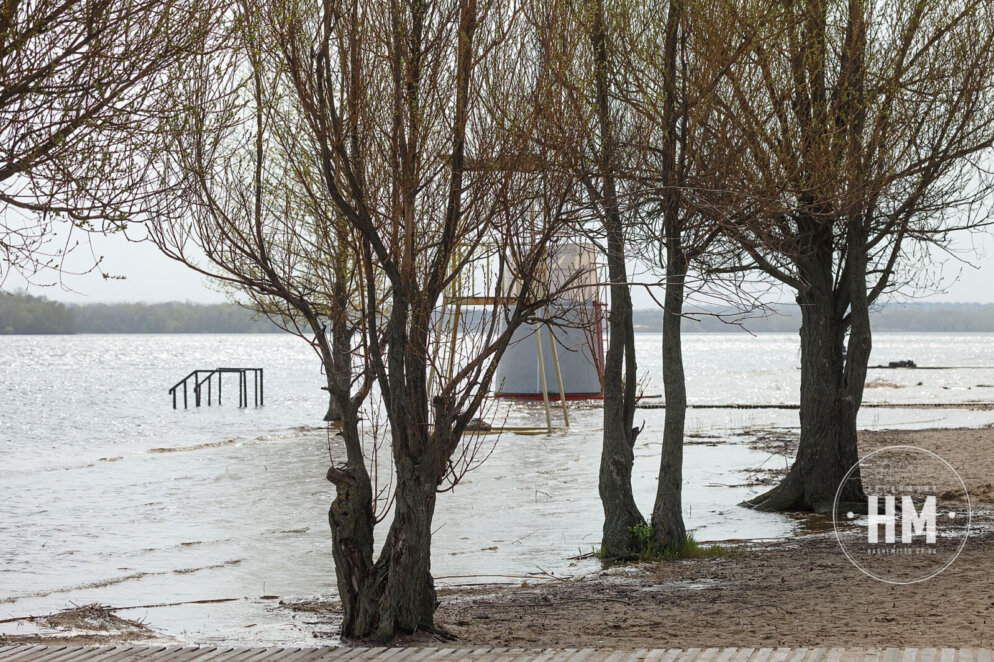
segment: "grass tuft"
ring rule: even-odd
[[[637,525],[630,530],[635,549],[630,557],[622,559],[605,557],[602,550],[597,552],[597,558],[606,562],[633,562],[644,563],[667,562],[685,559],[698,558],[738,557],[743,553],[736,547],[732,547],[715,544],[702,544],[698,542],[689,534],[680,540],[665,546],[661,547],[655,541],[654,529],[651,524],[645,523]]]

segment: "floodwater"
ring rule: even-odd
[[[334,631],[301,621],[278,602],[313,597],[334,599],[335,584],[326,514],[333,490],[323,477],[338,443],[321,422],[327,403],[316,357],[300,339],[277,335],[5,336],[0,351],[0,620],[96,602],[119,607],[236,598],[229,602],[118,611],[182,642],[290,645],[334,642]],[[531,581],[598,571],[597,561],[570,559],[597,547],[602,516],[597,490],[601,413],[597,406],[573,404],[569,431],[483,438],[485,462],[439,498],[433,540],[433,571],[440,584]],[[735,505],[763,488],[746,486],[757,470],[788,466],[788,457],[751,448],[748,442],[765,429],[795,430],[797,411],[762,409],[698,409],[689,411],[687,429],[692,436],[685,452],[684,516],[698,541],[792,536],[799,524],[786,516],[751,512]],[[796,402],[799,383],[797,334],[688,334],[685,343],[689,401],[701,404],[771,404]],[[872,364],[911,358],[921,365],[961,366],[956,370],[924,371],[871,370],[869,380],[891,384],[867,390],[867,402],[946,403],[994,399],[994,335],[876,334]],[[265,368],[266,406],[237,409],[234,379],[225,383],[225,406],[173,410],[166,390],[191,370],[222,365]],[[860,414],[863,428],[982,426],[994,422],[994,413],[956,409],[866,409]],[[643,513],[652,509],[663,410],[638,410],[635,423],[646,423],[636,447],[635,492]],[[648,393],[659,392],[659,336],[642,334],[636,343]],[[544,425],[544,411],[535,404],[512,404],[497,414],[508,425]],[[26,632],[24,622],[0,624],[0,632]]]

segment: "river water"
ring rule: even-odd
[[[98,601],[116,607],[233,598],[231,602],[119,611],[183,642],[286,645],[334,642],[334,633],[308,626],[273,599],[334,598],[335,584],[326,514],[333,490],[323,477],[337,442],[321,422],[327,403],[316,357],[300,339],[281,335],[84,335],[76,336],[13,336],[0,339],[0,620]],[[486,461],[438,501],[433,540],[433,571],[440,584],[520,581],[531,576],[565,576],[597,571],[597,561],[570,559],[596,548],[602,520],[596,485],[602,416],[599,407],[574,403],[570,408],[571,428],[549,434],[500,436]],[[750,448],[747,442],[762,430],[797,428],[797,411],[769,409],[693,409],[686,429],[698,440],[728,443],[692,443],[685,448],[685,519],[698,541],[792,536],[799,524],[782,515],[754,513],[734,505],[762,488],[745,486],[753,470],[787,466],[788,457]],[[687,334],[685,342],[689,402],[700,404],[796,403],[799,383],[797,334]],[[876,334],[871,364],[911,358],[921,366],[959,366],[954,370],[871,370],[869,380],[900,386],[867,389],[867,402],[936,403],[994,399],[994,335]],[[222,365],[264,368],[266,383],[265,407],[237,409],[234,380],[225,382],[225,406],[173,410],[166,390],[191,370]],[[859,421],[865,429],[976,426],[994,422],[994,411],[865,408]],[[637,445],[634,485],[640,507],[648,513],[654,496],[663,410],[639,409],[636,424],[646,423]],[[647,392],[659,392],[659,336],[640,334],[636,343]],[[534,404],[512,404],[497,413],[510,425],[543,425],[544,412]],[[21,622],[0,625],[0,632],[26,632],[31,627]]]

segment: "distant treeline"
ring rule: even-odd
[[[994,332],[994,304],[932,303],[910,303],[906,304],[891,304],[871,312],[871,323],[874,332]],[[684,322],[684,330],[690,332],[727,332],[739,326],[752,332],[796,332],[800,325],[800,313],[796,306],[777,306],[770,311],[746,313],[714,309],[688,314],[689,319]],[[637,331],[662,331],[662,313],[657,310],[634,311],[634,322]]]
[[[235,304],[199,304],[174,302],[157,304],[128,303],[116,304],[63,304],[39,296],[0,293],[0,334],[144,333],[263,333],[280,331],[271,321]],[[911,303],[889,305],[871,314],[874,331],[931,332],[994,332],[994,304]],[[781,306],[766,314],[750,313],[746,314],[714,309],[690,314],[683,327],[687,332],[729,332],[740,326],[753,332],[797,332],[801,319],[796,307]],[[636,331],[661,331],[662,317],[660,310],[640,310],[633,313]]]
[[[280,331],[268,320],[236,304],[199,304],[174,302],[155,304],[136,303],[68,305],[37,296],[0,293],[0,334],[142,333],[255,333]]]

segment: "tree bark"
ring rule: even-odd
[[[614,173],[614,140],[610,112],[607,72],[608,60],[602,0],[596,0],[591,36],[595,62],[596,108],[601,141],[600,156],[603,185],[602,199],[604,223],[607,236],[607,263],[610,283],[609,345],[605,360],[603,385],[604,389],[603,441],[599,477],[599,492],[604,512],[601,553],[607,558],[629,558],[637,551],[632,529],[645,521],[635,503],[631,483],[635,441],[640,429],[633,428],[637,381],[632,305],[625,260],[624,231]]]
[[[333,331],[332,344],[333,364],[325,368],[329,394],[329,406],[324,420],[328,422],[341,422],[343,417],[343,412],[338,399],[335,394],[336,391],[348,394],[351,386],[352,374],[352,330],[344,319],[341,323],[342,328],[337,332]]]
[[[857,415],[861,402],[871,342],[865,280],[865,250],[858,245],[850,247],[846,278],[833,288],[831,234],[815,251],[805,251],[798,262],[805,286],[797,293],[803,321],[800,332],[801,347],[800,440],[796,459],[786,478],[775,488],[742,504],[762,511],[808,511],[827,514],[832,512],[836,494],[847,471],[858,463],[857,432]],[[864,510],[866,500],[857,471],[855,480],[847,481],[839,495],[841,502]],[[848,358],[843,357],[845,333],[851,324]]]
[[[366,640],[389,641],[399,634],[421,631],[437,632],[433,618],[437,603],[430,567],[431,528],[436,498],[437,477],[426,473],[429,463],[418,463],[405,456],[396,457],[397,485],[393,521],[378,559],[365,582],[358,601],[358,614],[350,636]]]
[[[679,232],[667,236],[667,258],[663,321],[663,374],[664,398],[666,403],[662,449],[656,496],[652,516],[654,540],[659,550],[674,545],[686,538],[686,527],[682,516],[683,448],[687,402],[682,350],[681,326],[687,268],[687,261],[679,241]]]
[[[357,459],[350,458],[344,467],[330,467],[327,478],[336,485],[336,496],[329,509],[328,517],[332,535],[332,548],[338,589],[343,611],[342,636],[347,637],[359,637],[358,621],[361,608],[363,590],[367,583],[372,565],[375,518],[373,510],[372,486],[362,456]],[[353,406],[344,407],[342,431],[347,448],[354,444],[359,447],[357,412]]]
[[[654,543],[659,551],[676,545],[687,536],[682,514],[682,469],[684,432],[687,402],[682,352],[681,328],[688,260],[683,243],[683,220],[681,216],[681,176],[677,163],[678,129],[679,121],[676,100],[680,94],[677,83],[677,55],[683,8],[682,0],[670,0],[666,23],[664,93],[663,103],[665,130],[662,148],[664,174],[666,185],[663,195],[663,230],[667,256],[663,319],[663,381],[666,406],[660,468],[652,517]]]
[[[342,634],[346,637],[356,636],[363,594],[372,567],[375,519],[373,491],[359,430],[359,409],[361,398],[352,399],[350,391],[352,328],[348,325],[345,306],[340,306],[331,320],[332,332],[331,344],[321,330],[320,342],[331,400],[340,413],[341,427],[340,431],[346,451],[345,466],[330,466],[326,478],[336,486],[336,497],[329,508],[328,519],[332,534],[332,548],[337,582],[343,613]],[[341,281],[333,289],[339,305],[345,300],[347,293]],[[319,329],[317,317],[312,317],[311,325]]]

